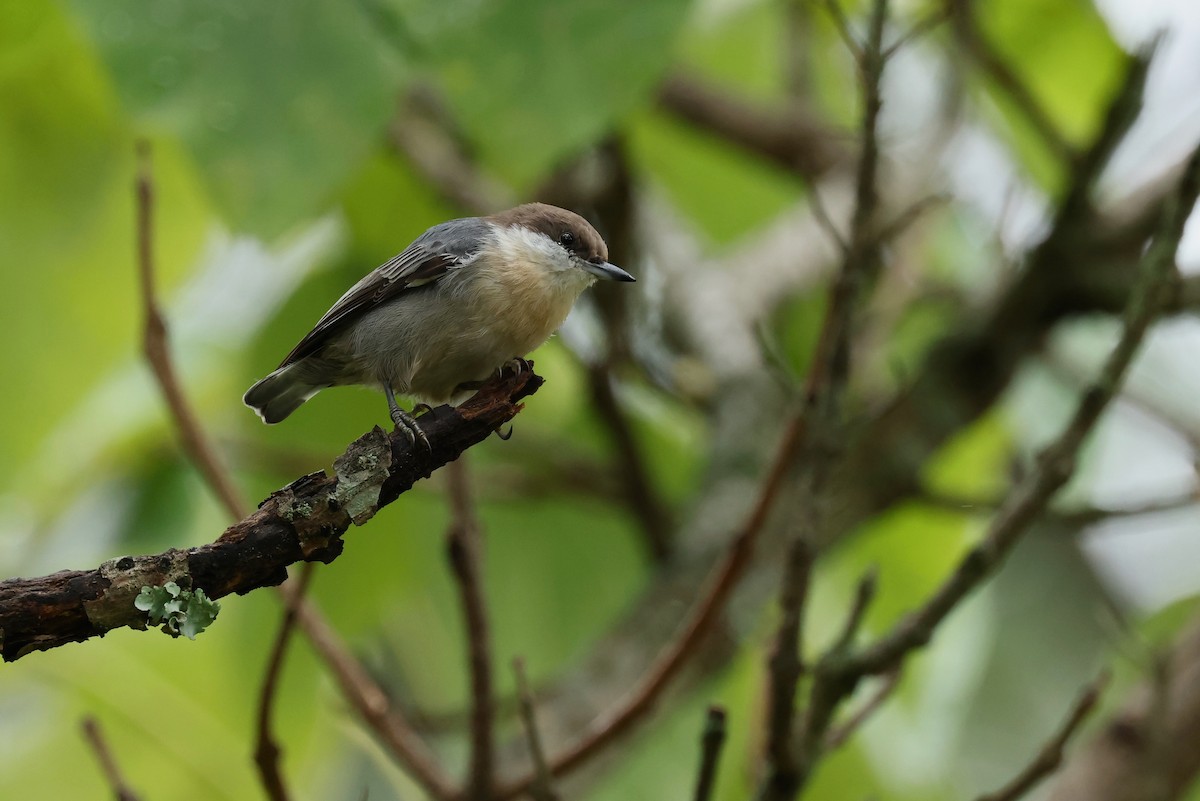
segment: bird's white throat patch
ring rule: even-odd
[[[521,225],[512,226],[495,226],[497,248],[502,259],[510,263],[523,263],[540,267],[549,272],[555,272],[578,269],[570,256],[563,247],[544,234]]]

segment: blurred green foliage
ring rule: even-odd
[[[1030,92],[1034,101],[1067,142],[1077,148],[1090,141],[1102,124],[1106,103],[1121,78],[1124,56],[1095,7],[1089,0],[1062,0],[1050,3],[1033,0],[981,3],[979,24],[982,34]],[[986,87],[1011,129],[1010,133],[1017,151],[1033,175],[1050,189],[1059,189],[1064,178],[1045,142],[997,86]]]
[[[154,143],[157,269],[187,387],[248,498],[257,499],[300,474],[325,467],[347,442],[384,418],[381,397],[349,388],[322,393],[283,426],[266,429],[237,401],[242,388],[269,369],[346,286],[437,221],[459,214],[387,145],[387,125],[404,90],[419,80],[442,91],[470,146],[493,174],[524,190],[610,131],[626,136],[637,183],[666,196],[713,249],[729,249],[804,197],[797,178],[668,116],[654,105],[655,86],[669,68],[684,66],[761,101],[781,98],[783,6],[773,2],[694,6],[680,0],[458,0],[153,1],[24,0],[0,4],[0,312],[12,340],[2,351],[0,519],[0,566],[6,576],[89,566],[120,552],[182,547],[212,540],[227,522],[179,451],[140,358],[132,195],[135,138]],[[84,712],[100,716],[130,783],[149,797],[244,800],[260,793],[249,756],[258,682],[280,613],[273,595],[226,599],[221,622],[194,644],[128,631],[28,658],[0,670],[0,798],[100,797],[106,792],[75,725]],[[637,530],[622,507],[591,496],[525,497],[481,480],[479,513],[487,529],[486,579],[501,692],[511,693],[508,659],[524,655],[535,681],[549,681],[578,662],[651,577]],[[340,631],[397,692],[435,713],[453,713],[466,703],[462,628],[441,541],[448,517],[438,486],[427,482],[348,537],[345,555],[315,577],[314,594]],[[990,589],[962,612],[972,626],[950,631],[912,666],[896,712],[828,760],[809,798],[943,799],[981,789],[956,736],[972,723],[972,700],[986,677],[1007,610]],[[716,701],[732,710],[718,798],[744,799],[756,781],[767,641],[774,620],[767,610],[733,663],[633,738],[637,748],[586,796],[625,801],[686,797],[695,773],[703,706]],[[984,30],[1075,144],[1095,130],[1120,54],[1093,8],[1081,0],[985,2]],[[828,642],[863,570],[880,565],[882,589],[867,624],[875,632],[901,614],[934,585],[978,532],[977,518],[913,503],[882,516],[824,565],[815,592],[813,638]],[[355,724],[306,645],[297,641],[284,676],[277,720],[297,798],[418,797]],[[556,456],[607,465],[612,447],[589,407],[583,369],[559,341],[533,356],[548,382],[517,420],[514,442],[489,441],[470,453],[474,476],[553,475]],[[710,466],[704,412],[638,384],[629,390],[634,427],[668,502],[685,509]],[[1003,419],[993,415],[953,442],[925,477],[938,492],[981,498],[1004,490],[1013,444]],[[831,124],[848,128],[856,117],[853,69],[828,21],[817,15],[811,25],[812,88]],[[823,300],[812,292],[782,299],[765,326],[793,373],[802,375]],[[1052,653],[1007,668],[1026,683],[1008,682],[1000,702],[1035,708],[1091,667]],[[906,370],[944,328],[949,315],[933,303],[915,305],[881,360]],[[1056,186],[1035,136],[1001,103],[1002,136],[1046,187]],[[949,220],[933,234],[942,251],[925,267],[942,278],[983,249]],[[990,752],[1002,767],[1017,764],[1044,730],[1010,719],[1014,741]],[[229,314],[198,311],[203,288],[229,297]],[[1084,589],[1057,602],[1086,615],[1096,596]],[[938,703],[952,684],[962,703]]]

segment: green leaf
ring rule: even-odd
[[[637,0],[498,0],[475,7],[426,45],[456,116],[461,120],[484,161],[512,183],[525,186],[574,152],[598,138],[648,97],[667,65],[689,4],[684,0],[660,0],[648,3]]]
[[[674,203],[702,228],[716,243],[730,243],[761,227],[764,222],[799,200],[801,186],[793,176],[745,151],[660,112],[652,111],[635,116],[630,127],[630,151],[636,166],[658,181]]]
[[[74,5],[109,67],[122,100],[142,127],[176,133],[193,153],[217,200],[234,226],[266,234],[278,233],[320,209],[375,143],[392,110],[403,70],[358,5],[324,0],[299,0],[283,8],[268,0],[186,2],[163,0],[149,9],[139,0],[115,0],[102,3],[78,2]]]
[[[982,35],[1023,84],[1066,140],[1079,147],[1092,139],[1103,120],[1108,101],[1122,77],[1123,54],[1091,1],[1087,0],[993,0],[976,4]],[[1052,185],[1063,167],[1050,161],[1045,145],[1025,121],[1025,116],[1010,103],[1005,90],[988,84],[993,97],[1012,128],[1010,133],[1019,156],[1044,185]]]

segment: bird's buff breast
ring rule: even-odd
[[[466,393],[459,389],[462,384],[486,379],[512,358],[524,356],[545,342],[564,321],[580,293],[591,283],[591,276],[579,269],[551,272],[514,252],[508,259],[477,260],[428,289],[399,297],[396,301],[408,307],[404,316],[413,325],[391,330],[390,345],[368,369],[375,384],[390,380],[398,392],[432,403],[462,400]],[[388,314],[370,323],[395,324]]]

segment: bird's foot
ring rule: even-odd
[[[421,443],[426,452],[432,452],[432,447],[426,435],[413,416],[401,409],[395,408],[390,410],[390,416],[395,428],[405,436],[409,443],[410,447],[415,447],[417,442]]]
[[[500,439],[503,441],[507,441],[511,439],[515,428],[510,424],[507,434],[500,428],[495,429],[493,433]]]
[[[514,357],[499,368],[498,373],[502,374],[506,371],[512,372],[515,375],[520,375],[525,372],[532,370],[532,363],[528,360],[522,357]]]

